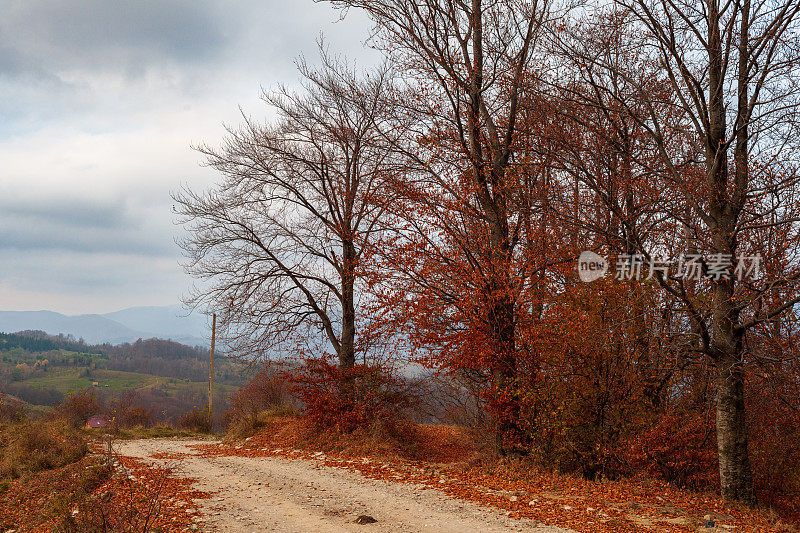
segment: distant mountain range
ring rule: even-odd
[[[134,307],[106,314],[87,314],[70,316],[50,311],[0,311],[0,332],[11,333],[26,330],[41,330],[53,335],[63,334],[72,336],[76,339],[82,338],[90,344],[135,342],[139,338],[145,339],[152,338],[168,339],[190,346],[205,346],[209,345],[210,327],[205,316],[197,314],[186,315],[186,311],[179,305],[167,306]]]

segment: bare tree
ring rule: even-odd
[[[378,132],[383,94],[389,85],[388,67],[358,75],[354,69],[322,52],[322,66],[319,71],[299,62],[305,91],[298,94],[283,88],[262,97],[278,113],[272,124],[262,125],[247,117],[238,129],[229,129],[223,148],[199,147],[210,165],[219,171],[223,180],[208,192],[197,193],[186,189],[174,195],[181,222],[187,226],[189,236],[180,243],[188,259],[185,269],[205,282],[189,299],[192,305],[207,305],[221,313],[221,329],[230,346],[241,354],[267,354],[278,349],[334,351],[342,368],[353,367],[360,345],[359,325],[368,318],[358,315],[371,240],[378,229],[383,208],[373,201],[381,186],[390,153]]]
[[[716,366],[716,422],[722,496],[729,499],[755,503],[749,455],[744,390],[748,332],[779,317],[797,303],[797,259],[794,250],[767,246],[776,239],[797,243],[799,213],[793,200],[798,192],[797,134],[800,105],[797,89],[799,59],[796,38],[800,5],[796,0],[752,3],[748,0],[705,0],[700,2],[664,0],[614,0],[606,25],[599,18],[590,20],[564,49],[581,81],[561,94],[603,112],[615,139],[624,139],[633,123],[649,147],[647,161],[627,149],[630,168],[621,180],[646,178],[657,184],[661,199],[645,192],[643,206],[652,214],[646,224],[617,209],[631,250],[651,258],[666,251],[699,252],[729,260],[777,249],[780,257],[766,257],[766,277],[744,280],[729,268],[721,275],[709,275],[708,261],[701,264],[708,283],[697,285],[674,275],[655,274],[660,284],[683,308],[690,321],[695,349],[709,358]],[[588,47],[581,42],[595,30],[602,46]],[[636,66],[619,59],[635,55],[640,59]],[[658,79],[669,90],[653,91]],[[582,183],[602,192],[589,178]]]

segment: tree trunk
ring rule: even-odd
[[[467,117],[470,155],[472,162],[472,173],[478,201],[487,219],[489,235],[489,249],[487,253],[489,278],[486,288],[487,310],[490,314],[488,318],[493,346],[489,348],[492,352],[491,370],[493,386],[499,402],[495,429],[498,449],[501,454],[519,454],[522,450],[522,434],[519,428],[519,402],[516,394],[515,302],[512,295],[511,248],[508,223],[507,200],[504,189],[505,172],[509,161],[498,153],[502,142],[495,136],[485,147],[483,138],[486,125],[481,118],[483,99],[484,42],[483,37],[483,9],[481,0],[472,0],[470,28],[474,34],[472,38],[472,63],[468,86],[469,107]]]
[[[515,338],[514,303],[508,298],[504,298],[494,306],[492,312],[492,334],[493,340],[496,344],[492,371],[495,390],[499,397],[499,401],[496,426],[497,448],[502,455],[519,455],[524,453],[524,440],[519,425],[520,409],[519,400],[517,396]]]
[[[352,243],[345,243],[343,247],[342,300],[342,329],[339,353],[338,353],[340,369],[344,370],[352,368],[355,364],[355,329],[354,282],[355,256],[355,249]]]
[[[722,498],[754,504],[755,499],[749,458],[744,390],[742,333],[735,328],[739,323],[739,312],[733,302],[735,281],[729,271],[729,279],[712,280],[711,338],[710,355],[717,367],[717,417],[716,421]],[[711,195],[709,205],[710,222],[709,229],[713,243],[713,253],[729,255],[734,260],[737,251],[736,224],[743,205],[740,198],[731,197],[728,157],[726,109],[724,100],[725,83],[718,0],[707,0],[709,28],[708,44],[709,56],[709,84],[708,135],[706,141],[706,179]],[[744,175],[747,161],[735,161],[735,179],[734,195],[742,185],[738,182]],[[740,127],[741,114],[736,121]]]
[[[748,452],[748,442],[744,394],[743,333],[737,330],[740,318],[734,302],[734,281],[731,273],[731,278],[712,281],[711,338],[710,355],[717,368],[717,415],[716,419],[721,488],[723,498],[751,504],[755,503],[753,484]],[[731,212],[730,203],[722,203],[715,207],[712,201],[711,215],[715,222],[710,229],[714,238],[714,252],[735,256],[736,244],[733,232],[735,217]]]
[[[495,203],[489,208],[490,240],[490,271],[492,276],[488,289],[491,334],[494,347],[492,373],[493,384],[499,401],[496,424],[497,448],[502,455],[519,455],[525,453],[524,436],[519,426],[520,408],[517,392],[516,341],[516,324],[515,317],[516,309],[512,288],[511,255],[509,233],[504,205],[504,200],[501,194],[495,197]]]
[[[351,286],[349,292],[344,294],[344,301],[342,323],[342,337],[339,354],[339,365],[341,369],[345,369],[352,368],[355,364],[355,317],[353,291]]]
[[[744,396],[744,375],[739,357],[731,354],[718,362],[717,390],[717,436],[722,498],[729,500],[740,501],[753,506],[756,502],[748,452],[748,442]]]
[[[342,302],[342,317],[341,334],[338,351],[339,367],[342,376],[339,392],[344,398],[355,401],[357,388],[355,382],[356,376],[349,371],[355,366],[355,320],[354,297],[354,264],[355,252],[352,243],[345,242],[343,246],[341,284]]]
[[[721,493],[724,499],[739,501],[752,505],[756,504],[748,451],[748,437],[744,391],[743,343],[742,334],[735,329],[739,322],[739,312],[733,303],[735,279],[731,278],[712,281],[713,294],[710,354],[717,367],[716,386],[717,397],[716,410],[716,422],[721,488]],[[718,211],[711,211],[720,222],[715,229],[718,236],[730,235],[731,219]],[[733,240],[719,239],[715,244],[715,252],[733,254],[735,247]]]

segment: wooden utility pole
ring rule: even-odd
[[[212,334],[211,338],[210,361],[209,386],[208,387],[208,403],[209,425],[209,430],[213,430],[213,391],[214,369],[215,338],[216,322],[216,316],[215,312],[212,316]]]

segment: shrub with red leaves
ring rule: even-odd
[[[776,507],[784,507],[783,503],[790,502],[796,507],[800,501],[800,433],[800,411],[791,401],[791,397],[773,386],[766,384],[759,386],[754,384],[747,390],[747,399],[752,416],[748,418],[751,458],[755,487],[759,501]]]
[[[72,392],[61,404],[56,407],[53,413],[55,417],[63,418],[74,427],[79,427],[85,424],[89,418],[100,413],[103,407],[99,399],[93,390],[89,389],[88,390]]]
[[[131,406],[119,413],[117,420],[119,426],[128,428],[133,427],[148,427],[152,425],[153,421],[153,415],[151,410],[141,406]]]
[[[632,439],[624,458],[632,473],[644,473],[651,477],[662,479],[682,488],[705,489],[719,486],[719,476],[714,419],[709,410],[695,409],[669,411],[661,415],[655,424]]]
[[[127,428],[140,427],[148,427],[152,425],[154,417],[152,409],[145,406],[144,399],[138,391],[132,390],[124,390],[111,404],[106,410],[108,417],[114,421],[115,427]]]
[[[402,382],[377,366],[356,365],[348,369],[342,369],[325,359],[308,359],[302,367],[295,371],[287,374],[287,378],[293,385],[293,391],[302,402],[305,415],[319,427],[332,429],[344,433],[371,426],[377,422],[390,422],[402,419],[402,412],[409,402],[408,394],[404,391]]]
[[[631,439],[623,458],[631,473],[641,473],[670,482],[680,487],[698,490],[718,490],[720,484],[713,405],[705,405],[692,408],[674,408],[660,415],[655,424]],[[751,413],[759,413],[748,418],[750,453],[755,487],[760,503],[786,510],[793,510],[785,503],[796,502],[800,489],[800,412],[785,401],[779,390],[765,386],[749,386],[747,392],[747,400]]]
[[[230,407],[224,417],[225,421],[229,422],[255,416],[261,412],[273,407],[279,407],[289,404],[291,400],[289,388],[284,377],[272,369],[265,368],[260,371],[245,385],[233,394],[229,401]]]

